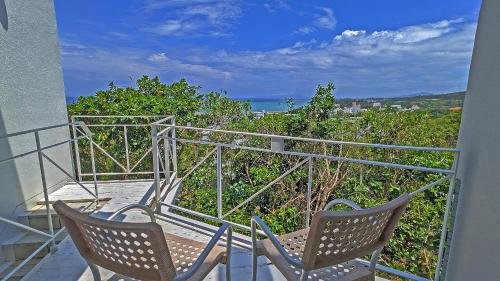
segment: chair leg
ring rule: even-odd
[[[306,281],[308,280],[309,272],[310,271],[303,270],[301,277],[300,281],[301,280],[302,281]]]
[[[226,266],[225,270],[226,276],[226,281],[231,281],[231,273],[230,275],[231,269],[230,271],[231,265],[231,260],[232,240],[232,229],[230,226],[227,231],[228,231],[226,245],[226,257],[227,255],[226,262]]]
[[[256,253],[253,253],[252,256],[252,281],[256,281],[257,275],[257,257]]]
[[[257,277],[257,251],[256,244],[257,240],[256,233],[256,224],[254,220],[252,220],[251,222],[251,226],[252,246],[252,281],[256,281]]]
[[[100,273],[98,267],[94,264],[88,261],[87,262],[88,264],[93,276],[94,280],[95,281],[101,281],[101,278]]]

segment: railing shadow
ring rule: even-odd
[[[3,200],[0,209],[0,217],[3,217],[11,219],[18,208],[24,208],[26,199],[24,196],[19,177],[16,167],[16,163],[13,161],[7,161],[9,162],[0,163],[0,179],[2,179],[2,198],[11,198],[8,200]],[[10,158],[10,157],[14,156],[12,150],[11,145],[8,139],[2,138],[4,139],[0,139],[0,159]],[[13,227],[0,223],[0,241],[3,241],[14,234],[18,230]],[[0,136],[8,134],[4,123],[2,113],[0,108]],[[1,11],[4,0],[0,0],[0,19],[2,16]],[[2,250],[0,246],[0,258],[2,255]]]
[[[5,0],[0,0],[0,23],[5,31],[9,30],[8,29],[8,18],[7,11],[6,7]]]

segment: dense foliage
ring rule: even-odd
[[[155,78],[143,77],[137,81],[137,88],[119,88],[111,84],[108,90],[98,92],[96,96],[79,99],[77,103],[69,106],[70,115],[176,115],[179,123],[205,127],[209,126],[241,131],[359,142],[422,146],[455,147],[461,113],[453,112],[437,115],[430,111],[417,111],[369,110],[356,115],[332,114],[336,101],[333,95],[334,85],[318,86],[316,93],[307,105],[288,113],[269,114],[258,119],[251,113],[249,103],[231,100],[222,93],[199,94],[199,87],[190,86],[185,79],[167,86]],[[349,198],[365,208],[384,203],[406,192],[410,192],[438,178],[436,174],[354,163],[346,161],[334,161],[316,158],[313,163],[314,174],[312,208],[313,213],[321,209],[333,198]],[[381,262],[396,268],[430,277],[435,267],[439,236],[446,198],[446,186],[442,185],[431,189],[413,199],[388,247],[384,251]],[[248,226],[251,215],[260,215],[277,234],[304,228],[306,211],[307,164],[289,175],[244,206],[228,215],[225,219]],[[227,212],[299,162],[302,157],[224,148],[223,153],[223,213]],[[449,168],[454,160],[451,153],[380,149],[356,146],[298,141],[286,141],[285,146],[287,151],[307,152],[323,155],[442,168]],[[185,180],[177,204],[181,206],[216,216],[216,175],[213,156]],[[179,129],[178,134],[181,138],[206,139],[231,144],[236,143],[251,147],[270,148],[269,138],[199,132]],[[206,155],[214,147],[178,142],[179,171],[181,175]],[[112,155],[123,160],[123,133],[118,127],[113,130],[94,128],[96,141],[105,145]],[[135,162],[150,145],[148,128],[141,128],[129,136],[131,155]],[[107,170],[119,169],[116,164],[102,156],[98,161],[98,169]],[[119,123],[125,121],[119,117],[105,120],[98,119],[91,122]],[[142,169],[150,169],[151,160],[147,159]],[[288,101],[292,109],[294,101]],[[81,164],[88,168],[89,162]]]

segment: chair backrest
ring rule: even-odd
[[[72,209],[62,202],[57,200],[53,206],[57,212],[80,253],[87,261],[126,276],[142,280],[153,280],[170,281],[175,277],[176,273],[165,239],[164,233],[159,225],[155,223],[133,223],[109,221],[88,216]]]
[[[336,212],[328,211],[321,211],[315,214],[312,220],[303,255],[303,262],[307,271],[341,263],[356,258],[360,258],[386,245],[393,233],[395,228],[411,197],[407,193],[383,205],[368,209]]]

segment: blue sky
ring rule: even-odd
[[[350,0],[304,1],[268,0],[256,1],[220,0],[71,1],[55,0],[66,91],[67,96],[91,95],[112,81],[119,85],[132,85],[136,79],[144,74],[158,75],[166,84],[185,77],[190,83],[201,86],[204,92],[223,89],[233,98],[307,98],[312,95],[317,84],[332,81],[337,85],[336,95],[340,97],[367,97],[407,95],[422,92],[440,93],[465,90],[476,25],[481,0]]]

